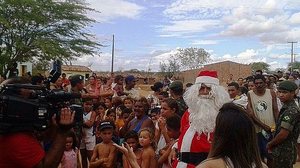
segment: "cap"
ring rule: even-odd
[[[157,83],[154,83],[154,85],[150,87],[152,89],[150,90],[157,91],[161,88],[163,88],[163,83],[159,82],[155,82]]]
[[[69,80],[70,80],[71,84],[76,84],[84,80],[84,77],[81,75],[74,75],[72,76],[71,76]]]
[[[135,77],[132,75],[128,75],[125,79],[125,81],[126,83],[134,81],[136,81]]]
[[[298,87],[295,83],[295,82],[290,81],[286,80],[281,82],[280,81],[278,88],[278,90],[285,90],[290,92],[295,91]]]
[[[206,70],[204,71],[200,71],[197,78],[196,79],[195,84],[199,83],[203,83],[212,84],[219,85],[219,81],[217,73],[217,71],[210,71]]]
[[[180,81],[174,81],[169,85],[169,89],[172,90],[178,90],[183,89],[183,83]]]
[[[100,123],[99,126],[98,125],[100,131],[107,128],[112,129],[113,129],[113,124],[112,126],[111,122],[107,121],[104,121]]]

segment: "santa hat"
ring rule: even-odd
[[[200,71],[197,78],[196,79],[195,84],[203,83],[206,84],[212,84],[219,85],[219,79],[216,77],[218,77],[217,75],[217,71],[210,71],[206,70],[204,71]]]

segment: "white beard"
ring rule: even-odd
[[[190,114],[189,116],[190,126],[192,128],[197,132],[200,133],[210,133],[214,131],[216,118],[220,109],[224,103],[226,103],[230,101],[229,95],[225,88],[221,86],[213,85],[211,87],[212,89],[209,95],[201,96],[198,95],[201,84],[195,84],[195,86],[193,85],[184,95],[184,99],[186,103],[189,108],[188,110]]]
[[[215,125],[216,115],[217,117],[219,109],[214,105],[214,103],[213,99],[203,98],[201,98],[195,103],[189,107],[189,111],[190,115],[189,114],[190,127],[194,129],[196,132],[201,133],[208,133],[213,132]]]

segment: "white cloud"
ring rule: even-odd
[[[92,8],[99,12],[94,12],[87,14],[89,15],[96,20],[100,22],[109,22],[116,18],[123,17],[133,19],[138,17],[145,8],[134,3],[125,1],[123,0],[87,0],[87,2],[91,8]]]
[[[229,38],[237,36],[240,37],[249,37],[256,38],[265,44],[282,43],[287,40],[299,39],[298,30],[297,30],[300,26],[300,13],[294,13],[300,10],[295,6],[300,5],[300,1],[288,0],[265,0],[267,1],[255,0],[250,1],[222,0],[201,0],[201,4],[198,0],[177,0],[168,6],[164,11],[165,16],[172,20],[162,28],[162,34],[171,36],[179,36],[185,33],[193,32],[192,33],[217,31],[214,34],[225,36]],[[180,23],[187,20],[197,20],[197,22],[211,20],[218,22],[218,26],[214,24],[212,27],[206,26],[200,28],[202,29],[190,29],[190,25],[183,29]],[[164,30],[180,30],[180,33],[174,31],[173,33],[166,34]],[[196,26],[197,28],[197,23],[191,23]]]
[[[300,12],[296,13],[294,13],[290,18],[290,20],[289,18],[290,23],[295,24],[300,24]]]
[[[174,36],[178,35],[182,35],[186,34],[193,33],[201,32],[218,27],[219,23],[219,21],[217,20],[181,20],[179,21],[171,21],[169,25],[167,25],[157,26],[160,28],[160,32],[166,36],[167,35]]]
[[[216,40],[195,40],[190,44],[195,45],[209,45],[216,44],[219,42]]]

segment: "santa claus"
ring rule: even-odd
[[[181,124],[181,133],[177,145],[177,159],[173,163],[173,168],[192,168],[198,165],[202,161],[207,158],[210,148],[212,140],[216,117],[220,109],[223,104],[230,101],[230,98],[228,93],[223,86],[220,86],[216,71],[201,71],[196,79],[195,84],[191,86],[189,90],[188,89],[184,95],[184,99],[188,107],[188,109],[182,117]]]

